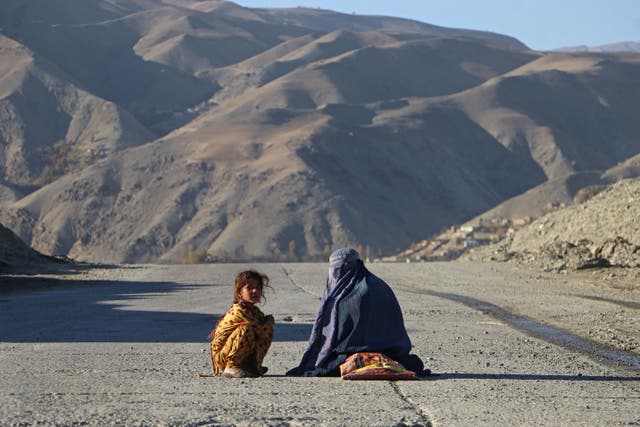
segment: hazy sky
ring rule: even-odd
[[[640,0],[239,0],[233,2],[249,7],[293,7],[297,6],[316,7],[349,13],[405,17],[440,26],[491,31],[515,37],[532,49],[543,50],[567,46],[583,45],[594,46],[623,41],[633,41],[640,42]]]

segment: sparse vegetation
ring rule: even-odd
[[[296,242],[293,240],[291,240],[288,245],[289,262],[290,261],[294,262],[298,261],[298,256],[296,250]]]
[[[575,194],[574,199],[574,203],[579,204],[583,203],[587,201],[605,189],[606,189],[607,185],[591,185],[593,186],[588,186],[581,189]]]
[[[180,260],[182,264],[198,264],[203,263],[207,261],[207,254],[206,250],[198,250],[194,249],[193,245],[191,243],[187,249],[187,250],[183,256]]]
[[[44,159],[43,161],[45,165],[37,178],[33,180],[32,184],[37,187],[41,187],[54,181],[59,177],[65,174],[74,168],[85,166],[87,162],[86,159],[81,158],[79,151],[75,149],[72,142],[62,139],[41,151],[41,155]]]

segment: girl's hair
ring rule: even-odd
[[[248,270],[240,272],[236,277],[235,280],[233,295],[233,302],[237,303],[241,301],[240,293],[242,288],[247,285],[250,280],[254,280],[257,284],[261,291],[263,291],[265,287],[270,287],[269,283],[269,279],[267,275],[260,273],[254,270]],[[261,302],[264,297],[264,295],[262,292]]]

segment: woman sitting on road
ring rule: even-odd
[[[399,304],[391,288],[385,282],[368,271],[354,249],[343,248],[334,252],[330,257],[330,264],[326,287],[308,344],[299,366],[289,371],[286,375],[299,376],[314,376],[337,375],[341,364],[352,354],[360,352],[379,352],[399,362],[407,369],[419,375],[427,375],[423,363],[418,356],[409,354],[412,346],[404,325],[403,318]]]

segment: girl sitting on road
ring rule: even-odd
[[[271,315],[266,316],[255,304],[262,301],[264,287],[269,287],[269,278],[265,275],[252,270],[240,272],[236,277],[233,294],[234,304],[225,315],[220,318],[215,328],[209,335],[211,342],[211,357],[214,375],[218,375],[221,371],[223,377],[233,378],[256,377],[264,374],[268,369],[262,366],[262,362],[272,342],[274,319]]]

